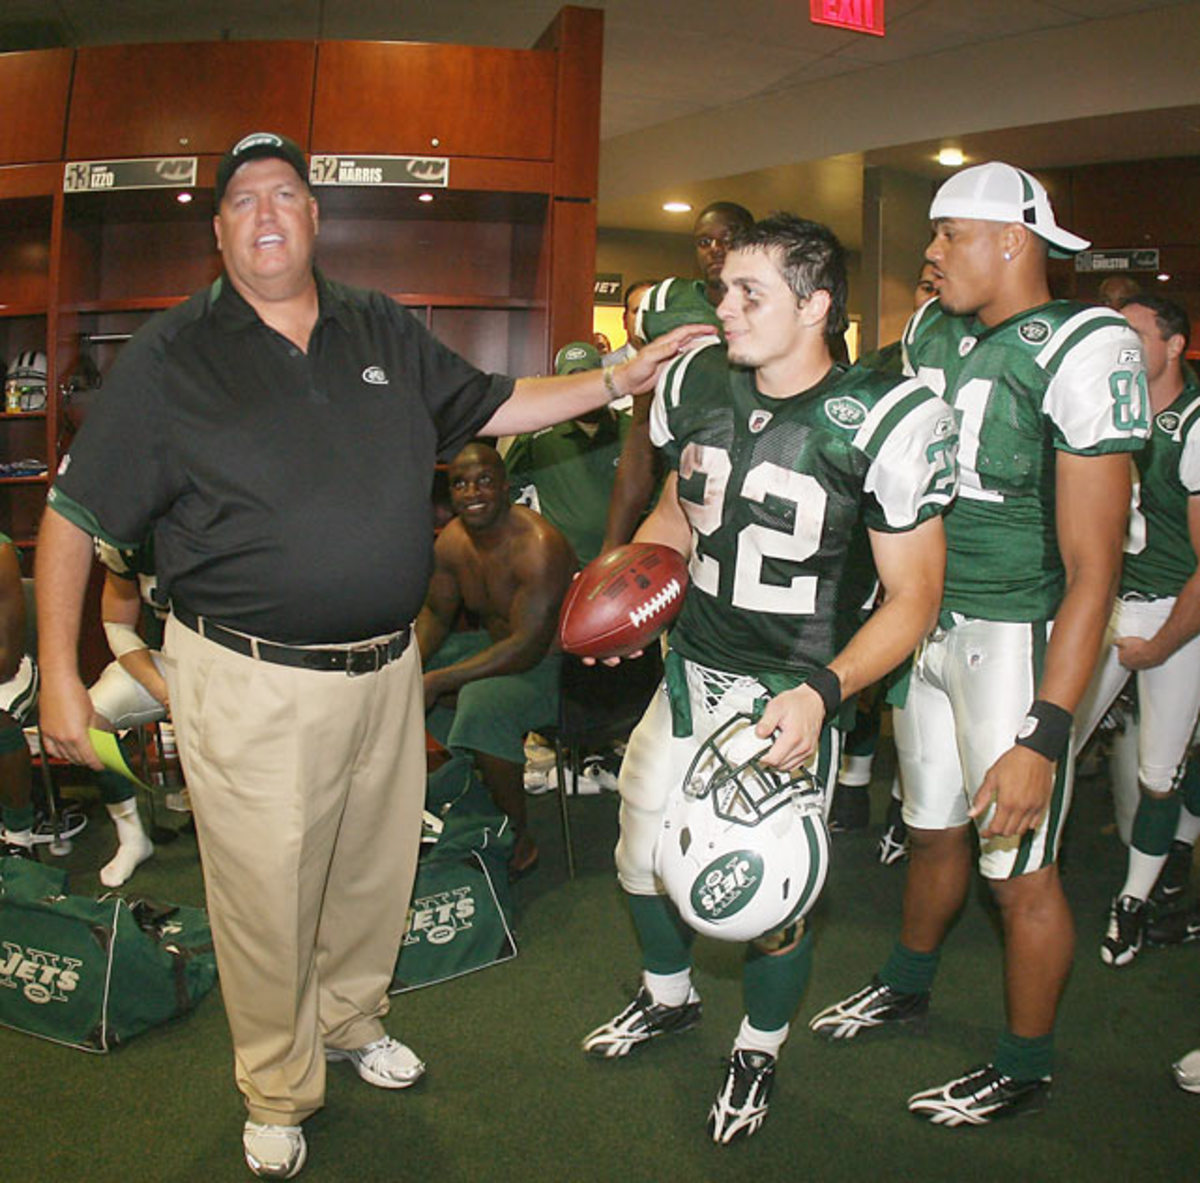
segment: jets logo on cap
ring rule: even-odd
[[[231,155],[236,156],[251,148],[264,145],[275,147],[282,147],[283,143],[282,139],[273,133],[257,132],[246,136],[236,144],[232,150]]]
[[[369,366],[362,372],[362,380],[370,384],[377,385],[385,385],[389,384],[389,380],[384,368],[377,366]]]

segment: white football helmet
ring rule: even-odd
[[[828,872],[829,840],[823,813],[823,792],[806,768],[789,774],[762,764],[761,758],[771,745],[754,734],[755,718],[745,713],[734,715],[704,742],[688,770],[681,793],[674,793],[665,811],[655,850],[655,871],[685,922],[697,932],[727,941],[748,941],[780,930],[802,917],[818,899]]]
[[[7,369],[5,384],[6,410],[37,411],[44,410],[46,405],[47,361],[45,353],[41,351],[23,351],[13,358]]]

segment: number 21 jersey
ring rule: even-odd
[[[1119,312],[1058,300],[1021,312],[996,326],[985,326],[972,317],[947,315],[934,299],[913,314],[904,333],[905,370],[943,396],[954,409],[958,421],[960,481],[958,499],[945,518],[948,551],[944,607],[969,617],[1024,622],[1053,618],[1063,594],[1064,580],[1055,523],[1055,454],[1059,451],[1088,456],[1141,448],[1148,426],[1146,383],[1138,337]]]

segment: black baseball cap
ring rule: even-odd
[[[241,138],[222,158],[218,166],[215,187],[215,203],[219,208],[229,182],[238,168],[250,161],[267,158],[276,158],[284,161],[293,167],[307,187],[308,181],[308,167],[303,151],[294,141],[272,132],[254,132]]]

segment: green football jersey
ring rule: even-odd
[[[690,324],[711,324],[719,336],[721,325],[714,306],[709,303],[703,281],[668,278],[657,283],[642,295],[636,314],[635,336],[648,343],[677,327]]]
[[[621,451],[632,417],[604,408],[591,428],[573,420],[517,437],[504,457],[513,500],[543,515],[567,537],[582,565],[599,555],[604,539],[609,504]]]
[[[698,663],[731,673],[804,676],[831,660],[858,626],[870,564],[862,562],[867,530],[906,531],[945,508],[954,495],[956,430],[947,406],[920,383],[835,366],[817,386],[792,398],[774,399],[757,392],[753,371],[729,364],[724,346],[710,343],[680,356],[662,372],[651,413],[651,437],[677,472],[679,500],[692,528],[689,589],[670,638],[673,648]]]
[[[1176,596],[1196,569],[1197,562],[1188,525],[1189,499],[1200,494],[1200,383],[1189,369],[1184,389],[1169,407],[1154,417],[1147,446],[1135,456],[1137,476],[1134,486],[1121,586],[1122,592],[1137,592],[1157,597]]]
[[[144,603],[158,615],[165,615],[168,605],[159,601],[154,561],[153,535],[140,547],[119,547],[99,536],[93,536],[93,546],[98,561],[109,571],[120,578],[138,581],[140,596]]]
[[[972,317],[948,316],[934,299],[915,312],[904,333],[905,370],[946,398],[958,421],[960,482],[957,501],[945,517],[948,552],[944,608],[972,617],[1012,621],[1051,619],[1064,591],[1064,574],[1056,539],[1054,458],[1057,450],[1084,455],[1137,450],[1148,432],[1148,400],[1140,344],[1135,332],[1117,312],[1058,300],[1020,313],[989,329]]]

